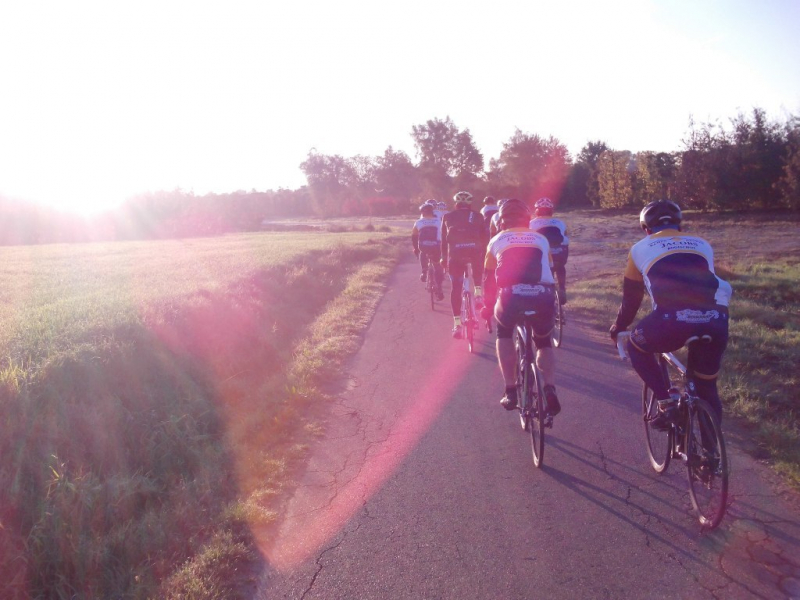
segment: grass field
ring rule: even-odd
[[[0,372],[0,598],[208,598],[233,596],[248,563],[257,563],[251,531],[274,518],[270,499],[279,493],[293,459],[302,455],[306,424],[301,411],[315,393],[320,363],[334,369],[356,345],[359,331],[366,325],[398,253],[397,235],[371,232],[239,234],[195,240],[0,248],[0,349],[5,357]]]
[[[798,237],[799,216],[790,214],[742,215],[709,215],[685,213],[684,230],[708,239],[714,248],[717,272],[735,288],[730,310],[731,318],[730,337],[720,377],[720,391],[725,407],[725,427],[743,443],[752,454],[768,461],[795,487],[800,489],[800,395],[797,390],[800,359],[800,244]],[[588,211],[579,211],[563,216],[573,228],[568,276],[572,281],[569,312],[605,332],[614,319],[621,297],[622,273],[630,246],[643,236],[635,215],[617,215]],[[639,315],[646,314],[650,303],[646,300]]]

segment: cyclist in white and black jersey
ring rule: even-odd
[[[440,264],[441,252],[441,220],[434,215],[434,209],[435,203],[428,201],[419,207],[421,215],[412,228],[411,240],[415,255],[419,257],[421,271],[420,280],[424,282],[427,278],[428,266],[429,261],[433,262],[435,270],[435,293],[438,300],[444,299],[442,290],[443,270]]]
[[[716,383],[728,337],[728,306],[732,291],[731,285],[715,274],[712,246],[702,238],[681,232],[682,213],[680,207],[670,200],[657,200],[646,205],[640,213],[640,223],[647,236],[631,247],[623,281],[623,298],[616,319],[609,332],[613,340],[634,321],[646,289],[650,295],[653,311],[635,326],[627,345],[632,366],[655,395],[659,406],[659,413],[650,425],[657,429],[668,429],[678,399],[676,391],[668,390],[654,353],[671,352],[681,348],[691,336],[710,336],[711,342],[689,345],[687,369],[699,396],[709,402],[721,420],[722,410]]]
[[[498,212],[499,208],[494,197],[490,196],[486,196],[483,200],[483,206],[480,211],[484,219],[487,235],[489,234],[489,230],[492,217]]]
[[[535,205],[535,216],[530,222],[529,227],[547,237],[551,250],[555,274],[559,289],[559,299],[562,304],[566,304],[566,271],[565,266],[568,260],[569,248],[569,239],[565,223],[561,220],[553,217],[554,209],[554,203],[548,198],[540,198]]]
[[[489,241],[485,258],[484,279],[485,305],[480,315],[487,320],[494,316],[497,322],[497,335],[496,348],[498,360],[505,384],[505,392],[500,404],[509,411],[517,407],[516,367],[516,355],[512,337],[515,326],[525,311],[536,311],[533,324],[533,339],[536,349],[536,362],[542,372],[548,413],[554,416],[562,410],[555,389],[556,362],[550,336],[554,326],[554,281],[548,241],[544,236],[529,229],[530,211],[525,203],[517,199],[508,199],[499,210],[501,231]]]
[[[448,212],[446,203],[441,201],[437,203],[433,200],[429,200],[429,202],[434,202],[435,204],[434,211],[434,215],[441,220],[443,219],[444,215]]]
[[[508,199],[504,198],[498,201],[498,211],[494,212],[491,216],[489,220],[489,224],[488,228],[489,234],[489,239],[493,238],[493,237],[499,233],[500,229],[500,219],[499,210]]]

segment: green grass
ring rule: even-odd
[[[0,249],[0,348],[7,358],[0,373],[0,597],[228,598],[239,582],[231,580],[231,564],[257,560],[252,530],[275,519],[272,504],[303,449],[302,438],[315,429],[301,417],[317,382],[294,357],[313,357],[318,345],[323,352],[329,343],[316,321],[335,307],[339,319],[350,318],[346,327],[337,322],[337,361],[357,346],[357,331],[369,317],[397,251],[397,237],[380,233],[292,233],[232,235],[213,239]]]

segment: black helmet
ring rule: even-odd
[[[665,199],[661,199],[649,203],[644,207],[640,213],[640,224],[643,230],[647,231],[662,225],[680,225],[682,218],[682,213],[680,208],[675,202]]]
[[[495,198],[491,196],[486,196],[483,200],[483,204],[486,205],[494,205],[495,203]]]
[[[506,228],[510,224],[523,223],[528,224],[531,215],[530,210],[526,203],[516,198],[512,198],[505,201],[499,209],[499,218],[501,228]]]

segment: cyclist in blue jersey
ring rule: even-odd
[[[637,323],[628,341],[628,350],[632,366],[655,395],[660,412],[650,424],[654,429],[667,430],[673,418],[678,397],[677,390],[668,389],[654,353],[671,352],[683,347],[688,339],[697,336],[710,336],[711,342],[689,345],[687,369],[699,396],[709,402],[721,421],[722,409],[716,382],[728,336],[728,306],[732,291],[731,285],[717,276],[714,270],[713,250],[707,241],[699,237],[681,232],[682,212],[677,204],[669,200],[659,200],[647,204],[640,213],[640,224],[647,236],[631,247],[623,281],[623,299],[616,318],[609,331],[613,340],[634,321],[646,288],[652,301],[652,312]]]
[[[440,261],[441,255],[441,221],[434,215],[435,202],[429,200],[419,207],[421,215],[412,228],[411,240],[414,253],[419,259],[422,272],[420,276],[421,281],[426,281],[429,261],[434,264],[435,272],[435,293],[438,300],[443,300],[444,296],[442,291],[443,271]]]

